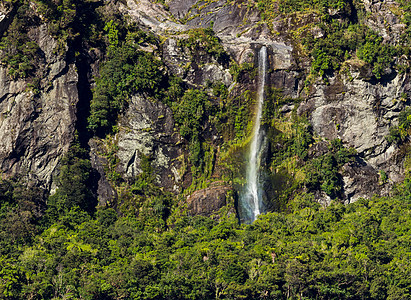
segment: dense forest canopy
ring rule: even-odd
[[[69,149],[60,162],[55,191],[52,195],[17,178],[0,179],[0,298],[9,299],[394,299],[411,299],[411,175],[406,165],[403,182],[394,185],[386,197],[361,198],[354,203],[344,205],[342,169],[345,164],[363,160],[353,148],[347,147],[341,139],[323,140],[316,135],[306,115],[296,113],[301,97],[289,97],[273,86],[267,86],[262,122],[266,129],[270,145],[263,171],[270,182],[268,211],[250,225],[239,224],[236,212],[236,189],[227,192],[227,205],[210,216],[193,215],[187,208],[186,198],[193,191],[210,186],[215,181],[228,182],[234,186],[243,184],[242,166],[238,159],[249,141],[255,92],[250,88],[235,96],[229,93],[233,88],[221,82],[193,85],[171,72],[160,56],[165,38],[149,31],[122,15],[114,2],[79,0],[7,0],[0,4],[12,13],[0,42],[0,61],[11,80],[25,80],[35,102],[44,86],[41,79],[50,71],[43,65],[45,58],[31,30],[44,25],[57,44],[54,52],[81,67],[90,53],[100,54],[84,115]],[[363,21],[367,17],[362,0],[250,0],[243,2],[256,12],[274,37],[281,34],[292,46],[298,59],[308,59],[310,67],[304,75],[307,92],[316,80],[327,85],[330,77],[349,73],[348,62],[354,61],[369,70],[367,80],[381,85],[394,74],[409,73],[411,5],[407,0],[396,0],[395,11],[405,28],[399,41],[389,41]],[[151,154],[139,153],[141,172],[128,180],[119,175],[116,137],[119,121],[136,94],[166,106],[171,111],[182,146],[188,154],[181,165],[192,181],[178,192],[167,190],[159,184]],[[181,67],[188,72],[193,65],[205,65],[210,60],[228,68],[235,84],[254,82],[256,75],[255,64],[251,61],[239,63],[225,50],[211,25],[207,27],[187,30],[176,45],[192,58]],[[119,197],[112,202],[97,206],[95,176],[85,140],[96,138],[104,149],[104,171]],[[411,128],[411,109],[407,108],[399,114],[398,125],[392,126],[386,138],[389,144],[401,148],[409,165],[409,135]],[[291,24],[287,32],[279,33],[271,25],[279,16]],[[319,194],[327,196],[330,205],[320,205],[316,199]],[[312,21],[297,25],[299,17],[308,15]],[[381,169],[380,186],[390,181]],[[281,113],[283,105],[294,105],[288,114]],[[166,10],[169,1],[158,1]],[[399,101],[406,102],[409,96],[405,93]],[[317,145],[322,151],[311,150]]]

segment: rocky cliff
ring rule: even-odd
[[[79,77],[74,62],[68,61],[63,57],[54,52],[58,42],[48,34],[46,25],[30,28],[31,39],[37,43],[42,57],[41,66],[42,72],[35,88],[32,80],[27,80],[23,78],[14,79],[9,75],[8,68],[4,65],[0,67],[0,105],[1,109],[0,124],[0,157],[2,174],[6,177],[18,176],[30,183],[41,187],[50,190],[57,167],[62,156],[66,153],[73,138],[77,119],[77,105],[79,97],[77,85]]]
[[[149,156],[156,183],[169,192],[190,195],[188,203],[197,214],[210,214],[209,206],[216,210],[226,203],[225,192],[236,187],[236,160],[241,159],[241,143],[247,143],[246,130],[250,125],[256,81],[253,73],[258,49],[263,45],[267,46],[269,54],[269,73],[266,87],[281,92],[282,97],[276,130],[285,132],[282,128],[293,118],[306,118],[311,126],[313,139],[307,147],[310,160],[329,151],[328,142],[340,138],[344,147],[355,149],[355,155],[337,169],[341,187],[337,195],[313,188],[317,199],[328,202],[330,197],[349,202],[376,194],[386,195],[393,184],[404,179],[404,162],[407,158],[407,142],[393,143],[387,140],[391,127],[398,125],[399,115],[409,103],[410,84],[408,71],[400,72],[394,66],[409,58],[397,55],[392,56],[393,63],[383,68],[381,76],[373,74],[372,65],[352,54],[335,70],[314,76],[315,61],[308,51],[310,46],[302,42],[308,36],[315,42],[325,38],[326,32],[319,24],[321,16],[315,11],[286,14],[280,11],[272,16],[263,15],[253,1],[189,1],[171,0],[163,4],[147,0],[128,0],[109,4],[96,1],[98,9],[110,5],[114,13],[158,39],[158,46],[141,46],[142,51],[151,53],[164,64],[163,73],[181,78],[185,89],[204,89],[211,99],[200,129],[202,161],[201,173],[207,174],[202,180],[192,167],[196,164],[190,157],[194,150],[179,129],[182,125],[174,120],[178,107],[139,91],[133,93],[124,107],[120,111],[115,130],[109,135],[91,137],[83,132],[83,138],[87,138],[92,166],[97,170],[99,186],[96,192],[101,204],[116,201],[124,192],[124,185],[116,185],[119,181],[129,184],[142,172],[141,161]],[[104,63],[104,47],[92,47],[86,44],[62,43],[66,50],[61,53],[61,43],[50,31],[48,20],[44,18],[26,29],[28,39],[38,45],[36,52],[36,74],[30,78],[11,76],[10,65],[4,61],[0,68],[0,164],[3,178],[17,176],[25,181],[51,191],[55,188],[59,163],[73,140],[76,129],[85,130],[84,123],[92,96],[86,92],[96,86],[93,79],[99,76],[98,66]],[[377,33],[383,44],[399,45],[406,29],[398,3],[386,1],[362,1],[360,6],[351,5],[344,10],[330,9],[326,14],[341,26],[348,20],[359,23]],[[10,27],[15,17],[14,7],[0,7],[0,35],[10,36]],[[299,168],[287,169],[287,179],[278,180],[271,187],[278,198],[283,186],[298,180]],[[194,32],[199,29],[211,28],[220,48],[208,48]],[[272,177],[280,176],[279,166],[270,161]],[[294,190],[307,193],[309,185],[297,184]],[[243,123],[233,120],[242,114],[245,119]],[[245,125],[243,138],[236,130]],[[214,92],[218,86],[224,86],[224,93]],[[304,164],[304,160],[297,159],[296,167]],[[191,42],[201,43],[199,48],[192,47]],[[275,127],[273,122],[266,121],[266,126]],[[237,108],[230,115],[228,106]],[[36,9],[36,1],[27,1]],[[269,147],[276,149],[274,139]],[[79,63],[90,65],[82,69]],[[367,14],[367,18],[362,18],[359,13]],[[38,9],[36,18],[42,18]],[[219,184],[208,187],[212,181]],[[224,117],[218,111],[227,113]]]

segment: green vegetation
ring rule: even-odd
[[[289,13],[297,11],[302,11],[310,9],[315,10],[324,11],[328,9],[336,9],[344,11],[348,10],[350,4],[348,1],[340,0],[305,0],[301,1],[293,0],[279,0],[279,10],[284,13]]]
[[[34,80],[42,75],[42,70],[38,70],[44,60],[44,53],[40,50],[36,41],[38,38],[28,31],[46,23],[49,34],[57,41],[57,46],[53,51],[60,55],[66,55],[66,52],[73,44],[83,42],[89,45],[102,44],[98,35],[98,28],[101,27],[101,18],[93,5],[94,1],[80,0],[35,0],[31,1],[27,0],[15,0],[11,1],[6,1],[6,6],[10,6],[11,11],[15,13],[10,25],[0,40],[0,59],[1,63],[7,66],[9,75],[13,78],[31,78]]]
[[[116,123],[118,114],[126,105],[131,96],[138,92],[153,97],[158,97],[162,90],[162,84],[165,79],[165,75],[162,69],[163,66],[161,61],[157,60],[153,54],[139,49],[141,45],[153,44],[157,43],[154,37],[136,28],[131,27],[125,36],[125,40],[121,41],[115,24],[111,21],[106,24],[105,29],[107,33],[108,43],[108,58],[100,70],[100,76],[96,81],[96,86],[93,92],[93,99],[91,103],[91,112],[88,120],[90,129],[97,134],[104,135],[111,132],[112,128]]]
[[[411,107],[407,107],[406,109],[399,114],[399,124],[400,125],[391,127],[389,135],[386,138],[387,140],[390,144],[395,143],[400,144],[406,141],[410,133],[411,125]]]
[[[219,38],[215,35],[212,26],[207,28],[198,28],[188,31],[189,38],[183,39],[178,40],[178,46],[189,49],[194,57],[201,57],[202,54],[207,54],[209,55],[221,63],[227,63],[229,58],[228,54],[224,50],[219,39]]]
[[[18,8],[16,15],[8,28],[7,32],[3,36],[0,41],[0,57],[1,63],[7,66],[9,75],[13,78],[22,78],[34,75],[37,66],[41,61],[41,57],[39,51],[39,47],[35,41],[31,39],[28,35],[29,24],[36,23],[36,19],[33,13],[30,13],[29,3],[21,2]]]
[[[343,147],[341,140],[337,139],[332,141],[329,146],[330,152],[317,158],[313,159],[307,164],[306,169],[307,178],[306,179],[306,186],[310,189],[318,190],[319,188],[332,198],[342,197],[343,184],[341,175],[338,172],[345,163],[352,161],[355,155],[355,149],[347,149]]]
[[[78,209],[72,210],[35,236],[36,223],[19,231],[16,222],[1,223],[2,244],[10,246],[19,233],[29,233],[30,238],[19,235],[27,241],[12,249],[2,246],[0,292],[5,299],[52,298],[118,299],[127,298],[154,299],[196,299],[257,298],[261,295],[268,299],[296,299],[302,296],[306,299],[362,299],[400,299],[410,296],[411,277],[409,257],[411,200],[409,179],[397,190],[402,191],[392,198],[377,198],[370,200],[361,200],[347,206],[335,203],[327,208],[320,208],[309,194],[296,196],[290,204],[290,214],[270,213],[260,217],[253,225],[239,226],[233,214],[221,211],[219,221],[204,217],[191,217],[184,214],[174,215],[162,230],[143,219],[130,215],[119,217],[113,209],[99,209],[93,218]],[[10,182],[1,181],[1,212],[10,218],[14,211],[5,212],[5,207],[22,200],[8,194]],[[161,220],[165,215],[155,213],[165,204],[156,203],[144,209],[152,212],[151,219]]]
[[[384,74],[385,76],[387,68],[394,67],[392,57],[401,54],[400,48],[384,43],[381,36],[362,25],[352,24],[348,22],[341,23],[335,20],[332,20],[326,23],[322,23],[320,27],[324,32],[324,38],[316,39],[308,32],[304,40],[304,45],[310,50],[313,59],[312,68],[313,74],[322,76],[331,74],[335,71],[339,70],[344,62],[348,60],[357,57],[369,65],[373,74],[377,79],[381,79]]]
[[[31,86],[36,90],[40,79],[34,79],[42,58],[40,49],[30,34],[29,28],[47,22],[49,31],[58,43],[56,53],[76,57],[75,49],[82,43],[98,47],[104,57],[93,91],[88,126],[106,152],[100,154],[106,159],[105,174],[119,196],[105,207],[97,207],[95,178],[87,151],[81,147],[77,137],[60,163],[55,194],[47,195],[38,188],[24,186],[18,179],[0,180],[0,298],[9,299],[361,299],[406,299],[411,297],[411,222],[411,175],[407,170],[405,181],[394,188],[389,198],[362,199],[346,206],[340,204],[344,194],[341,168],[356,159],[355,150],[345,148],[341,140],[325,141],[316,136],[306,117],[297,115],[296,110],[301,100],[284,96],[281,90],[271,87],[266,88],[262,125],[266,133],[266,150],[262,164],[262,175],[267,183],[267,206],[272,210],[250,225],[239,225],[232,202],[211,217],[192,216],[185,208],[187,194],[210,184],[213,179],[235,185],[243,182],[244,153],[250,141],[255,95],[244,83],[255,79],[256,69],[253,63],[238,64],[230,59],[212,28],[190,30],[177,43],[197,66],[216,61],[228,69],[237,85],[229,88],[223,82],[209,82],[204,86],[189,85],[180,78],[170,75],[165,64],[160,59],[161,44],[158,38],[112,13],[99,14],[96,7],[102,2],[75,0],[12,0],[17,13],[0,42],[0,58],[12,78],[32,77]],[[395,66],[392,59],[407,52],[408,35],[400,46],[384,42],[381,36],[355,18],[362,13],[359,1],[325,0],[257,0],[257,4],[269,25],[279,13],[290,18],[292,27],[287,37],[294,43],[297,54],[311,58],[311,76],[326,77],[340,71],[352,60],[359,60],[370,70],[376,80],[383,80]],[[191,168],[191,181],[181,195],[172,194],[159,185],[151,156],[136,152],[141,173],[126,180],[119,175],[116,138],[118,117],[136,95],[165,103],[173,113],[176,129],[183,139],[180,147],[186,151],[181,160]],[[406,143],[411,129],[411,108],[407,108],[399,115],[399,125],[391,128],[388,143]],[[405,0],[401,2],[405,24],[411,24],[411,5]],[[318,194],[326,194],[333,200],[328,207],[322,207],[315,201]],[[380,170],[380,185],[388,182],[388,174]],[[312,21],[299,24],[298,20],[309,13]]]
[[[85,150],[81,148],[79,143],[76,139],[71,146],[68,152],[63,158],[61,162],[60,172],[58,180],[58,188],[55,194],[50,196],[48,200],[47,215],[49,219],[49,222],[54,222],[61,216],[65,215],[70,211],[77,208],[88,213],[93,213],[97,204],[97,202],[91,190],[92,186],[91,174],[92,170],[90,161]]]
[[[373,31],[363,24],[362,19],[366,13],[360,1],[325,0],[321,1],[306,0],[302,1],[288,0],[260,0],[257,5],[269,25],[279,14],[291,19],[292,26],[287,31],[287,38],[291,39],[302,58],[308,55],[312,62],[311,73],[314,77],[319,76],[327,81],[326,77],[340,71],[344,63],[358,58],[364,62],[377,80],[382,80],[384,75],[389,75],[393,68],[399,71],[406,66],[394,65],[394,57],[400,57],[409,53],[409,48],[406,43],[397,45],[390,41],[384,41],[381,35]],[[400,1],[405,12],[404,17],[404,23],[409,22],[410,9],[408,1]],[[314,32],[320,33],[316,37]],[[408,38],[404,37],[404,41]]]
[[[246,62],[239,65],[237,63],[233,62],[232,61],[230,68],[230,72],[233,77],[233,80],[237,82],[246,74],[248,74],[252,80],[253,79],[254,79],[256,75],[257,71],[253,64],[252,63],[248,63]]]

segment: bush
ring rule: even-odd
[[[307,175],[305,185],[311,190],[316,190],[320,189],[333,199],[341,196],[343,191],[343,184],[342,177],[339,173],[339,171],[344,164],[353,160],[355,153],[354,149],[345,149],[340,139],[332,140],[329,146],[330,152],[311,161],[306,165]]]
[[[87,156],[86,150],[82,149],[76,137],[68,152],[61,160],[60,173],[58,179],[58,188],[55,194],[49,197],[47,210],[50,221],[55,221],[58,217],[63,215],[70,211],[73,208],[78,207],[86,212],[93,213],[97,204],[96,198],[91,189],[93,185],[91,175],[92,169],[91,164]]]
[[[400,144],[404,142],[408,139],[410,133],[411,127],[411,107],[407,107],[404,111],[400,112],[399,117],[399,124],[398,126],[394,126],[389,129],[389,134],[386,138],[389,143],[391,144],[396,143],[396,144]]]
[[[34,15],[29,8],[27,3],[20,3],[17,12],[6,33],[0,40],[0,61],[7,66],[9,75],[13,78],[23,78],[33,76],[38,64],[42,60],[39,54],[39,46],[32,40],[28,37],[28,31],[30,26],[37,23]]]
[[[112,28],[113,24],[109,23],[111,25],[105,28],[109,31],[111,45],[107,62],[103,64],[100,70],[100,75],[96,80],[96,86],[93,92],[93,98],[91,104],[91,111],[88,119],[89,127],[95,134],[104,135],[112,131],[112,126],[116,124],[118,114],[127,104],[127,102],[132,95],[138,93],[146,94],[147,96],[158,97],[166,86],[164,83],[166,77],[163,71],[163,66],[162,62],[156,59],[153,54],[139,50],[139,43],[145,43],[149,38],[144,32],[132,32],[127,35],[126,40],[117,47],[118,40],[114,36],[116,31]]]
[[[228,63],[229,56],[225,51],[221,44],[221,42],[217,36],[215,36],[213,29],[210,27],[206,28],[199,28],[193,29],[188,32],[190,38],[186,39],[182,39],[178,40],[178,46],[183,47],[189,48],[192,53],[194,57],[202,54],[200,53],[205,53],[211,56],[221,63]]]

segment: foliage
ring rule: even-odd
[[[5,33],[1,38],[0,43],[0,59],[2,63],[8,67],[9,75],[13,78],[38,78],[41,74],[39,67],[44,59],[44,55],[36,42],[37,38],[30,30],[44,24],[47,26],[50,35],[55,38],[57,45],[53,52],[61,55],[65,55],[68,49],[76,43],[84,42],[85,44],[94,45],[101,44],[97,32],[99,27],[101,27],[101,17],[97,12],[93,3],[95,1],[79,0],[15,0],[11,1],[6,1],[10,8],[12,20]]]
[[[248,62],[245,62],[241,64],[240,65],[234,62],[232,62],[230,68],[230,73],[232,76],[234,81],[238,82],[245,74],[249,74],[250,78],[252,79],[256,76],[256,72],[257,70],[255,69],[253,64]]]
[[[349,59],[355,58],[356,56],[371,66],[372,73],[377,79],[381,79],[383,75],[385,75],[388,68],[392,67],[392,57],[399,54],[399,48],[383,42],[383,38],[363,25],[353,24],[345,22],[341,25],[340,21],[332,20],[319,26],[324,32],[324,38],[314,39],[310,33],[307,34],[304,40],[305,45],[311,50],[311,54],[313,58],[312,69],[313,73],[322,76],[333,73],[334,71],[339,70],[344,62]]]
[[[235,97],[230,96],[226,97],[221,97],[218,108],[215,113],[215,116],[212,120],[214,125],[220,134],[224,136],[225,140],[229,140],[240,141],[247,137],[249,133],[249,125],[252,113],[252,104],[254,100],[254,94],[247,90],[239,96]]]
[[[310,189],[319,189],[319,188],[332,198],[340,197],[343,191],[342,189],[343,185],[342,178],[338,172],[343,165],[348,162],[353,160],[355,153],[355,149],[347,149],[343,147],[341,140],[337,139],[331,142],[329,146],[330,152],[311,161],[306,165],[307,171],[306,186]]]
[[[198,135],[200,134],[202,124],[207,116],[205,112],[209,113],[210,103],[209,103],[207,94],[205,92],[198,90],[190,89],[185,92],[180,102],[174,102],[172,107],[173,107],[175,121],[180,127],[180,134],[185,138],[189,140],[192,139],[198,139]]]
[[[91,189],[93,185],[91,175],[92,170],[90,161],[87,157],[87,152],[83,149],[81,147],[78,140],[74,140],[70,148],[61,161],[60,172],[58,179],[58,188],[55,194],[49,197],[48,202],[47,214],[50,222],[58,219],[58,217],[65,215],[73,208],[77,207],[91,214],[94,210],[96,205],[96,200]]]
[[[178,40],[178,46],[189,49],[194,56],[199,56],[203,53],[207,54],[214,58],[221,63],[227,63],[229,56],[225,51],[218,37],[214,33],[212,26],[207,28],[198,28],[189,30],[188,33],[189,37],[186,39],[182,39]]]
[[[399,144],[402,143],[408,139],[409,134],[411,127],[411,107],[407,107],[404,111],[400,112],[399,117],[399,122],[398,126],[394,126],[390,127],[389,134],[386,138],[387,140],[390,144],[395,143]]]
[[[45,209],[44,196],[42,191],[35,187],[28,188],[14,180],[0,180],[0,256],[12,253],[20,246],[27,245],[39,230],[36,227],[39,223],[41,215],[43,214]]]
[[[1,269],[0,290],[3,297],[16,299],[66,297],[95,299],[154,298],[202,299],[235,298],[259,298],[262,294],[265,298],[282,299],[303,297],[309,299],[357,299],[361,298],[380,299],[409,296],[411,291],[409,254],[410,232],[410,203],[408,180],[393,198],[361,199],[357,202],[346,206],[334,202],[327,209],[313,204],[311,196],[299,197],[289,214],[271,213],[262,216],[251,225],[240,226],[233,215],[222,213],[219,222],[209,217],[180,215],[167,230],[157,232],[151,227],[142,227],[145,221],[132,216],[118,217],[112,209],[98,211],[95,218],[85,217],[78,212],[70,212],[71,221],[59,221],[51,225],[33,240],[30,244],[22,245],[14,259],[3,256],[0,260]]]
[[[34,75],[36,67],[40,63],[41,59],[39,51],[39,47],[35,41],[29,37],[28,32],[29,26],[37,23],[35,16],[30,10],[28,3],[24,2],[20,3],[16,14],[7,30],[6,34],[0,38],[0,59],[3,64],[7,66],[9,75],[13,78],[23,78]]]
[[[100,75],[96,80],[96,86],[93,92],[93,99],[91,103],[91,111],[88,119],[89,127],[95,134],[104,135],[109,133],[116,122],[118,113],[125,107],[131,96],[137,93],[142,93],[154,97],[158,97],[164,88],[163,84],[165,79],[165,75],[162,70],[162,63],[151,53],[139,50],[141,45],[155,42],[151,36],[138,29],[130,30],[127,34],[124,41],[119,41],[118,33],[115,23],[110,21],[105,28],[108,33],[109,46],[108,59],[100,69]]]
[[[308,9],[312,9],[321,11],[325,11],[328,9],[332,9],[345,10],[349,9],[349,2],[342,0],[305,0],[301,1],[295,0],[280,0],[279,3],[279,10],[284,13],[289,13],[297,11],[303,11]]]
[[[64,55],[69,47],[80,41],[85,44],[94,46],[102,44],[101,37],[97,32],[103,29],[102,17],[96,9],[98,2],[87,0],[35,0],[37,12],[45,22],[47,20],[48,29],[49,33],[57,40],[57,47],[55,50],[58,54]]]
[[[370,31],[365,38],[365,43],[359,46],[358,49],[357,54],[359,58],[373,66],[372,71],[376,78],[379,79],[385,74],[385,70],[391,67],[392,61],[392,57],[399,55],[398,48],[397,48],[384,43],[382,37]]]
[[[265,17],[268,24],[280,13],[295,23],[296,28],[291,27],[286,31],[293,37],[296,48],[300,49],[300,55],[308,55],[312,58],[311,73],[315,76],[320,76],[327,82],[327,77],[340,70],[344,62],[351,59],[359,58],[368,64],[370,69],[377,80],[382,80],[384,75],[390,74],[392,68],[401,68],[393,63],[393,57],[399,57],[404,54],[408,56],[408,48],[403,45],[395,45],[390,41],[384,40],[382,36],[368,28],[358,17],[364,14],[360,1],[349,2],[340,0],[321,0],[317,1],[307,0],[302,1],[288,0],[259,0],[257,6]],[[406,23],[409,9],[404,1],[402,5],[405,11],[405,21]],[[320,32],[321,36],[314,36],[314,32]],[[301,23],[301,18],[306,21]]]
[[[180,127],[180,135],[189,141],[189,146],[190,160],[194,168],[192,170],[194,175],[198,175],[202,173],[205,161],[204,160],[204,152],[201,134],[203,126],[210,116],[212,116],[214,108],[210,101],[206,92],[200,90],[188,89],[184,94],[179,102],[173,102],[172,107],[176,124]]]

